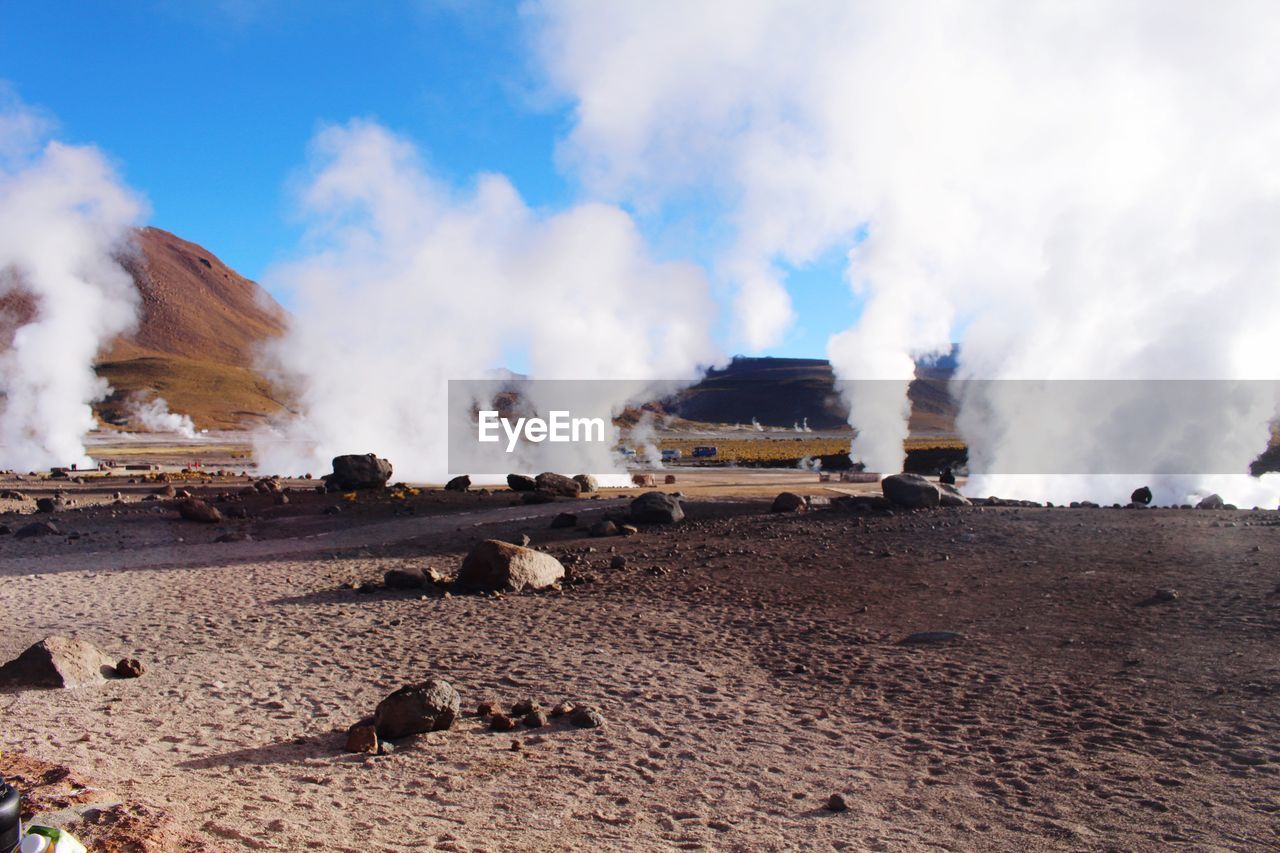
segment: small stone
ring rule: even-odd
[[[551,710],[550,715],[553,718],[558,718],[566,716],[573,713],[575,707],[571,702],[563,701],[556,704]]]
[[[367,718],[349,727],[345,747],[346,752],[377,754],[381,750],[376,728],[371,718]]]
[[[487,699],[478,703],[476,712],[476,716],[483,717],[489,716],[497,712],[499,708],[499,703],[493,699]]]
[[[131,679],[140,677],[145,671],[145,668],[139,660],[126,658],[120,660],[115,667],[115,674],[117,678]]]
[[[523,716],[528,714],[535,710],[540,708],[539,703],[535,700],[530,698],[519,701],[512,705],[511,712],[512,716]]]
[[[832,812],[843,812],[847,811],[849,807],[843,795],[834,792],[828,799],[825,808]]]
[[[490,729],[497,731],[510,731],[516,728],[517,724],[515,720],[500,712],[496,712],[490,717],[489,724]]]
[[[389,589],[419,589],[425,586],[428,581],[422,569],[417,567],[403,567],[387,571],[384,576],[384,584]]]
[[[585,705],[584,707],[576,708],[570,716],[570,723],[577,728],[597,728],[602,727],[605,723],[604,717],[594,708]]]
[[[567,529],[577,527],[577,516],[573,513],[563,512],[555,516],[549,525],[551,529]]]
[[[615,555],[611,558],[610,565],[611,569],[620,569],[625,568],[627,561],[625,555]]]
[[[540,708],[535,708],[524,716],[522,721],[525,728],[540,728],[546,726],[548,722],[548,715]]]

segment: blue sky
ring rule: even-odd
[[[298,245],[299,229],[291,214],[289,182],[304,163],[306,145],[320,126],[357,117],[373,118],[416,142],[437,174],[462,186],[484,171],[507,174],[531,206],[560,208],[580,197],[580,187],[556,166],[555,145],[570,129],[572,105],[547,97],[534,68],[518,8],[515,4],[394,2],[354,3],[235,0],[203,3],[172,0],[35,3],[0,0],[0,75],[24,101],[51,114],[64,141],[95,144],[113,158],[128,183],[147,197],[153,210],[149,222],[204,245],[242,273],[255,279]],[[854,317],[853,299],[841,279],[843,257],[835,252],[809,269],[796,271],[789,284],[798,321],[784,343],[767,354],[824,357],[827,336],[848,326]],[[661,253],[687,250],[698,239],[670,239],[671,221],[641,220]],[[715,217],[714,210],[694,211],[693,220]]]

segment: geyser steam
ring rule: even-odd
[[[852,394],[853,420],[862,432],[853,449],[875,470],[899,470],[906,428],[904,391],[916,358],[962,341],[960,375],[990,379],[1275,379],[1274,332],[1280,324],[1280,109],[1279,15],[1266,3],[1136,2],[1025,3],[837,2],[807,4],[802,15],[785,3],[609,5],[547,0],[536,15],[544,64],[553,83],[576,101],[576,122],[564,153],[599,193],[655,206],[715,194],[735,231],[718,264],[742,288],[740,332],[749,343],[776,341],[788,315],[778,269],[813,262],[834,249],[848,252],[847,279],[862,301],[857,323],[830,341],[829,353],[841,378],[884,380],[871,400]],[[1043,447],[1046,454],[1083,454],[1115,444],[1122,430],[1164,431],[1156,400],[1139,426],[1105,412],[1081,412],[1073,427],[1085,440]],[[980,457],[999,460],[1002,436],[1027,435],[1016,408],[987,407],[999,423],[964,417],[965,437]],[[1268,412],[1222,419],[1223,440],[1250,449],[1239,458],[1239,473],[1266,444]],[[1276,499],[1276,485],[1239,478],[1223,485],[1188,479],[1167,486],[1166,500],[1212,487],[1235,489],[1242,504]],[[1049,480],[1033,476],[972,485],[1011,496],[1046,497]],[[1084,477],[1076,497],[1114,497],[1119,486]]]
[[[113,258],[127,248],[130,229],[144,210],[141,200],[123,185],[102,154],[93,148],[46,141],[48,124],[37,114],[0,90],[0,300],[6,349],[0,356],[0,387],[4,394],[0,418],[0,467],[23,469],[89,463],[81,438],[96,425],[90,404],[105,395],[108,386],[92,370],[99,348],[134,324],[137,296],[132,280]]]
[[[447,380],[489,378],[495,365],[518,366],[537,379],[609,379],[641,381],[618,383],[617,407],[646,393],[647,380],[693,378],[719,355],[708,337],[713,311],[704,275],[693,265],[654,262],[631,218],[618,207],[586,203],[555,214],[531,210],[504,176],[483,174],[467,192],[457,192],[429,174],[412,145],[375,123],[354,122],[322,131],[313,144],[310,174],[301,195],[301,210],[309,226],[304,257],[267,275],[274,286],[293,291],[293,320],[286,336],[270,353],[270,366],[298,395],[299,415],[256,437],[256,454],[263,469],[285,473],[324,472],[335,454],[374,451],[393,460],[397,476],[434,481],[446,474],[448,418],[460,429],[467,413],[447,411]]]

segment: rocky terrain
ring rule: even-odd
[[[590,535],[608,515],[625,524],[634,490],[530,505],[508,490],[398,489],[319,493],[311,480],[255,488],[246,477],[5,483],[4,522],[12,532],[35,520],[54,522],[57,534],[0,537],[0,603],[9,619],[0,641],[1,662],[51,633],[73,636],[145,665],[143,676],[71,690],[6,690],[0,750],[84,773],[165,825],[166,849],[713,849],[1264,849],[1280,845],[1280,665],[1273,651],[1280,623],[1280,515],[1265,511],[1001,507],[885,508],[791,472],[792,501],[723,494],[685,499],[679,524],[636,524],[635,535]],[[349,731],[399,688],[436,678],[458,693],[458,714],[448,727],[386,740],[371,752],[350,752]],[[563,565],[564,578],[544,592],[460,592],[448,584],[482,540],[522,541]],[[180,488],[220,509],[221,522],[183,521]],[[552,712],[563,702],[594,709],[603,725],[583,728]],[[51,514],[32,511],[57,488],[64,493]],[[424,578],[390,585],[389,571]],[[536,702],[546,724],[524,723]]]

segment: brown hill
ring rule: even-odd
[[[114,388],[112,395],[97,408],[104,421],[120,423],[126,419],[125,404],[132,392],[151,392],[165,399],[173,411],[191,416],[200,428],[243,428],[282,408],[281,396],[253,367],[259,346],[284,332],[285,312],[261,287],[230,269],[208,250],[160,229],[148,227],[136,231],[137,253],[118,259],[137,284],[141,303],[140,318],[136,331],[115,341],[102,355],[96,369]]]
[[[172,411],[190,416],[199,428],[244,428],[282,408],[281,396],[253,367],[261,344],[283,333],[286,316],[282,308],[255,283],[241,276],[204,248],[157,228],[142,228],[135,233],[136,250],[117,259],[135,280],[140,299],[139,321],[134,331],[116,340],[100,355],[95,370],[111,384],[112,394],[95,408],[102,421],[122,425],[128,421],[128,402],[133,394],[163,396]],[[16,289],[0,300],[0,348],[11,343],[13,330],[31,319],[38,307],[28,295]]]

